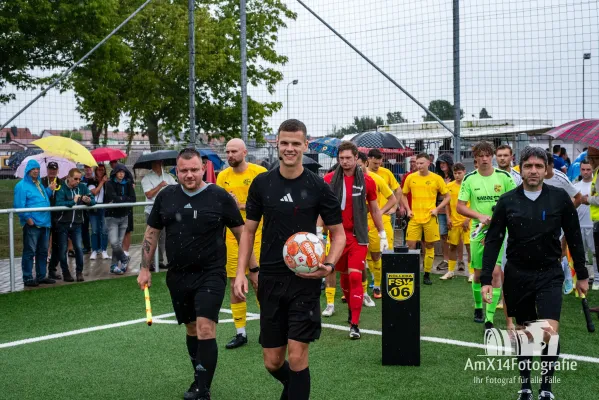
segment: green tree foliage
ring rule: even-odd
[[[15,98],[15,94],[7,90],[7,84],[18,90],[31,89],[36,85],[48,83],[49,78],[39,78],[39,71],[62,68],[72,65],[76,56],[82,49],[89,48],[89,32],[104,23],[106,14],[117,0],[63,0],[59,1],[37,0],[12,0],[0,2],[0,104],[7,103]]]
[[[79,142],[81,142],[83,139],[82,133],[76,130],[71,130],[73,131],[64,131],[60,133],[60,136],[65,137],[67,137]]]
[[[481,119],[485,119],[492,118],[492,116],[487,112],[486,108],[482,108],[479,114],[479,118]]]
[[[354,121],[351,125],[338,129],[334,126],[332,130],[330,135],[334,137],[341,138],[346,135],[359,133],[372,130],[376,130],[378,126],[386,124],[383,118],[377,116],[375,118],[367,116],[358,117],[354,117]]]
[[[408,121],[403,117],[401,112],[397,111],[395,112],[388,112],[387,115],[387,124],[391,124],[404,123]]]
[[[434,100],[430,102],[428,109],[443,121],[449,121],[454,119],[454,107],[449,101],[445,100]],[[423,116],[424,121],[434,121],[436,120],[427,114]],[[460,119],[463,118],[464,111],[460,108]]]

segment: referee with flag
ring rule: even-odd
[[[226,281],[226,260],[225,228],[229,228],[237,240],[241,238],[244,222],[236,202],[222,187],[203,182],[204,169],[200,154],[194,149],[184,149],[177,157],[177,174],[180,185],[168,185],[157,196],[147,222],[147,227],[142,245],[142,263],[137,282],[143,291],[145,285],[151,286],[150,268],[161,231],[165,228],[166,238],[166,251],[169,267],[166,278],[178,324],[186,324],[186,340],[188,351],[194,370],[195,381],[184,395],[185,400],[209,400],[211,383],[216,369],[218,354],[216,339],[216,324],[225,293]],[[251,256],[252,265],[256,265],[253,254]]]
[[[507,256],[503,285],[505,301],[509,316],[514,317],[519,328],[537,320],[545,320],[551,325],[544,340],[547,344],[551,335],[557,335],[562,303],[562,286],[564,277],[560,263],[561,249],[559,238],[562,228],[574,262],[574,267],[578,276],[576,288],[580,294],[586,295],[588,288],[588,272],[585,265],[584,248],[576,209],[566,191],[560,188],[548,185],[543,182],[548,166],[547,154],[542,148],[526,147],[521,154],[520,169],[523,185],[502,195],[497,202],[485,240],[481,278],[483,299],[489,304],[492,300],[492,275],[507,229],[508,233]],[[551,383],[559,353],[559,344],[556,354],[548,354],[548,346],[544,346],[542,360],[547,366],[543,371],[538,400],[552,400]],[[531,355],[518,355],[522,384],[518,400],[533,400],[530,378]]]

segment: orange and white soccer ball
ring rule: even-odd
[[[300,232],[291,236],[286,242],[283,248],[283,257],[286,264],[292,272],[303,273],[307,273],[316,271],[319,265],[324,261],[325,255],[325,249],[323,243],[315,234],[307,232]]]

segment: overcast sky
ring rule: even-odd
[[[517,118],[534,117],[552,119],[556,125],[582,116],[583,53],[591,52],[591,59],[585,61],[586,101],[585,116],[599,118],[599,0],[556,0],[534,1],[496,0],[461,0],[460,12],[461,106],[467,116],[478,113],[483,106],[495,118]],[[400,111],[411,121],[421,121],[424,112],[295,1],[286,2],[299,16],[281,33],[277,51],[289,56],[289,63],[282,67],[285,77],[272,96],[260,88],[250,88],[250,94],[259,101],[283,101],[284,108],[268,121],[275,129],[288,115],[305,121],[311,135],[326,136],[334,125],[340,127],[350,124],[354,115],[384,116],[389,111]],[[426,105],[433,99],[445,99],[453,103],[452,0],[306,0],[305,2],[421,102]],[[67,129],[85,124],[75,112],[75,102],[71,92],[60,95],[54,92],[34,105],[14,123],[20,127],[28,126],[36,134],[45,128]],[[19,93],[18,100],[0,108],[0,121],[4,121],[34,96],[29,93]],[[289,104],[286,100],[287,83],[298,78],[299,84],[289,88]]]

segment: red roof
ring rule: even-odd
[[[0,136],[5,137],[7,133],[10,133],[12,139],[22,140],[27,139],[36,140],[38,137],[33,136],[29,128],[17,128],[17,134],[18,135],[14,136],[12,131],[11,128],[5,128],[0,131]]]

